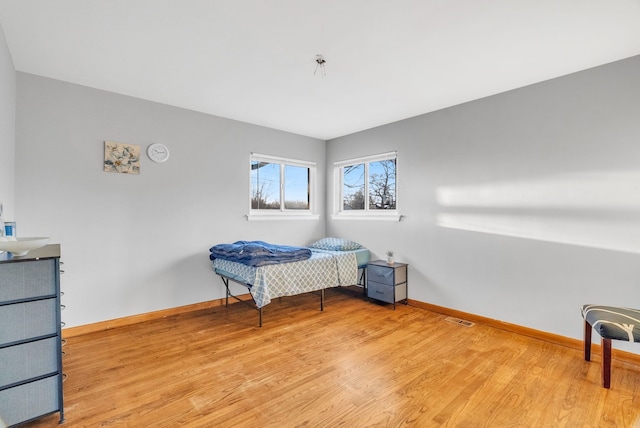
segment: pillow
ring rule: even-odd
[[[355,250],[363,248],[362,245],[352,241],[340,238],[332,238],[330,237],[321,239],[313,243],[308,246],[310,248],[333,251],[348,251]]]

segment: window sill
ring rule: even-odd
[[[279,213],[265,214],[250,214],[246,215],[247,221],[280,221],[287,220],[285,221],[296,220],[317,220],[321,217],[317,214],[310,214],[306,213],[300,214],[289,213],[285,213],[277,212]]]
[[[404,216],[397,213],[389,214],[335,214],[331,215],[331,220],[345,220],[368,221],[389,221],[400,222]]]

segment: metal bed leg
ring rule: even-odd
[[[229,283],[230,278],[226,277],[222,275],[218,274],[221,278],[222,281],[225,286],[226,290],[226,301],[225,306],[228,307],[228,301],[229,297],[232,297],[238,301],[248,305],[259,312],[259,327],[262,327],[262,308],[258,308],[253,295],[251,295],[254,305],[244,300],[240,299],[234,295],[230,292]],[[239,283],[242,285],[246,286],[246,284]],[[235,279],[234,282],[238,282]]]
[[[222,281],[225,286],[226,292],[226,296],[225,307],[228,307],[228,302],[230,293],[229,286],[229,280],[224,277],[221,276]]]
[[[322,312],[324,309],[324,289],[321,289],[321,293],[320,296],[321,300],[320,309]]]
[[[359,285],[361,285],[363,289],[363,297],[367,298],[367,292],[366,273],[366,266],[362,268],[362,272],[360,276],[359,283]]]

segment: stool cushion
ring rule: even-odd
[[[581,308],[582,315],[586,322],[592,326],[603,338],[635,342],[640,342],[640,310],[629,308],[595,305],[583,305]]]

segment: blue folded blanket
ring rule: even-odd
[[[256,267],[272,264],[305,260],[311,257],[311,251],[309,248],[277,245],[261,241],[238,241],[231,244],[217,244],[210,248],[210,260],[218,258]]]

